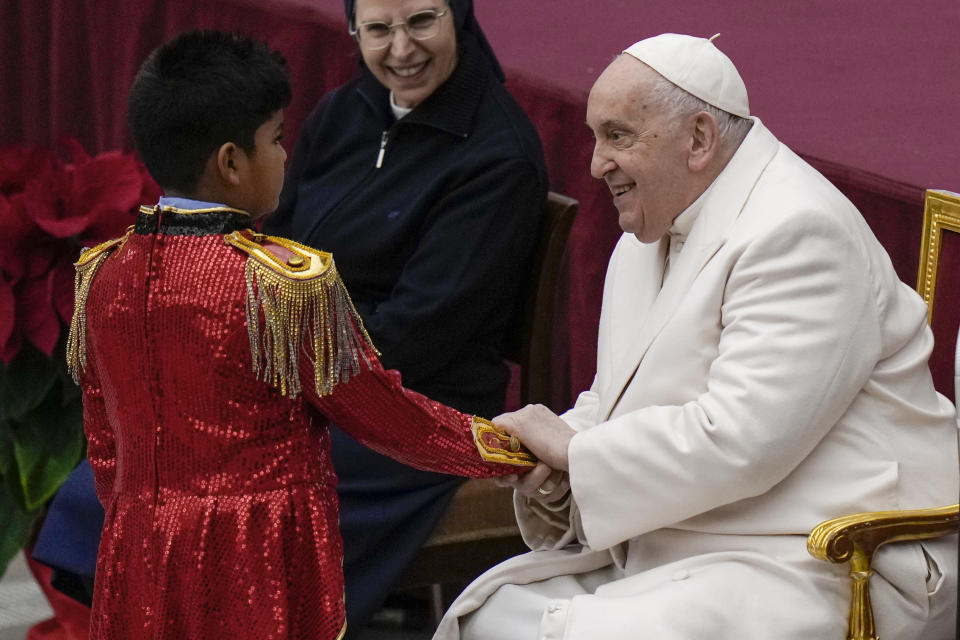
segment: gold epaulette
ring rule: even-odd
[[[284,395],[297,396],[301,390],[298,363],[302,352],[313,359],[315,390],[321,396],[331,393],[337,383],[359,373],[361,365],[370,366],[362,345],[364,341],[373,346],[369,336],[336,269],[332,255],[289,240],[243,230],[224,235],[225,242],[248,255],[245,271],[247,293],[246,312],[254,374],[276,387]]]
[[[104,261],[123,244],[135,228],[131,225],[123,236],[102,243],[91,248],[84,248],[75,266],[75,305],[67,341],[66,356],[68,369],[75,381],[79,383],[82,373],[86,366],[86,319],[85,306],[93,278]]]
[[[518,438],[507,433],[492,422],[474,415],[471,426],[474,436],[474,441],[483,460],[517,466],[531,467],[537,465],[537,458],[522,445]]]

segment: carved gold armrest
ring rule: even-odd
[[[834,563],[849,562],[852,582],[852,598],[850,610],[848,640],[878,640],[875,630],[869,591],[872,557],[878,547],[889,542],[919,540],[943,536],[958,531],[958,504],[950,506],[906,511],[889,511],[871,512],[849,515],[824,522],[814,528],[808,538],[807,549],[814,557]]]

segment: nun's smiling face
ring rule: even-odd
[[[444,0],[356,0],[355,21],[361,53],[365,63],[380,83],[392,91],[397,105],[404,107],[414,107],[427,98],[450,77],[457,63],[457,48],[453,14]],[[399,25],[414,16],[408,24],[413,26],[430,18],[430,11],[443,15],[436,19],[436,34],[421,40],[410,36],[410,30]],[[371,49],[369,32],[364,29],[374,22],[373,29],[383,31],[383,25],[397,25],[392,30],[392,40],[382,49]],[[432,29],[426,29],[426,35],[432,34]]]

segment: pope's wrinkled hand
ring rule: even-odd
[[[521,477],[514,475],[510,475],[494,478],[494,482],[500,486],[511,487],[515,489],[521,494],[527,497],[536,499],[546,503],[554,502],[564,498],[570,489],[568,473],[560,470],[554,470],[541,461],[536,466],[533,470]]]
[[[501,414],[492,421],[513,435],[517,436],[540,460],[552,469],[565,471],[569,469],[568,458],[569,443],[576,432],[564,421],[544,405],[526,405],[518,411]]]

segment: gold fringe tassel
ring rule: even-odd
[[[82,374],[86,367],[86,303],[92,281],[99,268],[112,252],[102,245],[92,249],[84,249],[80,259],[75,265],[75,307],[71,321],[66,350],[67,367],[74,381],[79,385]],[[115,240],[104,244],[116,244]]]
[[[301,351],[312,350],[315,390],[321,396],[331,393],[338,382],[343,382],[360,372],[361,360],[369,368],[370,364],[361,346],[364,340],[372,346],[372,342],[333,264],[319,276],[305,280],[295,280],[281,274],[256,259],[248,259],[245,272],[247,291],[246,311],[253,366],[256,375],[280,390],[283,395],[296,396],[301,392],[298,364]],[[260,328],[261,312],[264,326]]]

